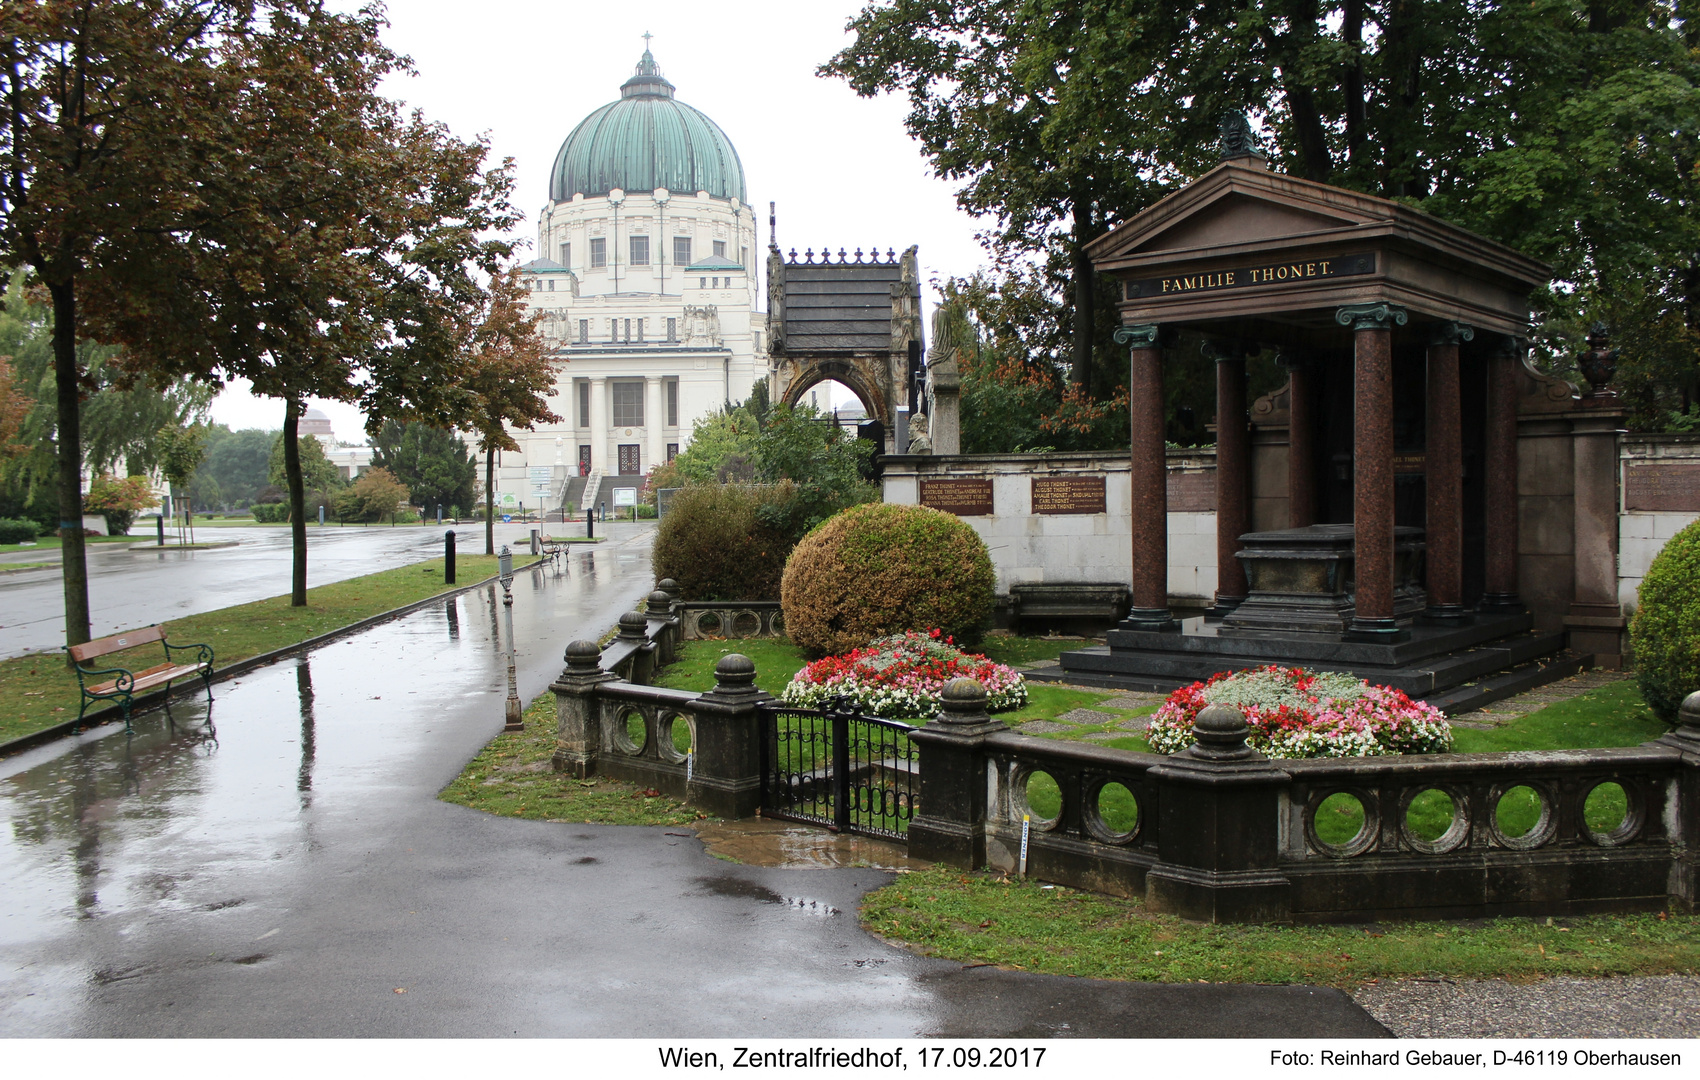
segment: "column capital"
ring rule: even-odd
[[[1429,344],[1433,346],[1456,345],[1473,340],[1476,331],[1471,326],[1454,321],[1446,321],[1436,324],[1431,330]]]
[[[1137,324],[1118,327],[1112,336],[1116,343],[1128,345],[1133,349],[1156,348],[1160,329],[1159,324]]]
[[[1308,369],[1314,365],[1314,356],[1294,351],[1289,347],[1283,346],[1278,347],[1273,361],[1279,366],[1290,371],[1296,369]]]
[[[1521,359],[1525,352],[1527,343],[1524,339],[1510,335],[1501,335],[1495,345],[1492,353],[1496,358],[1507,359]]]
[[[1261,347],[1256,343],[1236,339],[1227,341],[1207,338],[1203,343],[1201,351],[1204,357],[1218,363],[1242,360],[1261,351]]]
[[[1350,326],[1354,331],[1380,329],[1391,329],[1392,325],[1404,326],[1408,321],[1408,312],[1404,308],[1382,302],[1342,306],[1335,312],[1336,322],[1343,326]]]

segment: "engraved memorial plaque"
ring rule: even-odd
[[[1033,514],[1093,514],[1106,512],[1106,493],[1105,478],[1099,477],[1068,477],[1032,478],[1031,485]]]
[[[992,482],[989,478],[952,477],[933,479],[922,478],[919,483],[919,501],[920,505],[963,516],[991,516],[994,511]]]
[[[1167,510],[1171,512],[1192,513],[1215,512],[1216,500],[1214,470],[1207,472],[1169,472],[1167,478]]]
[[[1632,462],[1627,466],[1625,484],[1625,505],[1628,510],[1688,512],[1700,512],[1700,462],[1670,462],[1650,463]]]

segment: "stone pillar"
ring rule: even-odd
[[[1218,704],[1205,707],[1194,722],[1195,745],[1150,769],[1146,775],[1158,785],[1158,861],[1146,874],[1146,905],[1153,911],[1206,922],[1280,922],[1290,918],[1290,881],[1279,872],[1281,791],[1291,778],[1246,743],[1249,730],[1238,707]]]
[[[1519,400],[1518,372],[1523,343],[1507,336],[1489,358],[1484,474],[1485,504],[1485,589],[1477,610],[1493,613],[1520,613],[1526,610],[1518,594],[1519,537],[1517,415]]]
[[[1625,620],[1617,593],[1618,515],[1618,440],[1623,414],[1612,398],[1592,397],[1584,399],[1585,407],[1597,401],[1606,407],[1586,408],[1572,419],[1575,595],[1565,620],[1571,650],[1594,655],[1596,665],[1614,669],[1622,667]]]
[[[1167,579],[1167,474],[1162,362],[1157,325],[1149,324],[1117,328],[1114,340],[1131,346],[1130,397],[1131,433],[1130,507],[1131,511],[1131,575],[1132,609],[1121,630],[1170,630],[1178,627],[1168,608]]]
[[[716,688],[696,699],[694,704],[695,726],[694,765],[687,789],[686,802],[715,816],[731,819],[750,817],[759,812],[761,800],[761,744],[762,730],[759,706],[773,699],[754,685],[756,670],[752,660],[740,654],[729,654],[716,663]]]
[[[554,771],[569,773],[576,778],[583,779],[596,774],[598,754],[602,744],[601,708],[597,690],[600,684],[616,680],[617,676],[600,668],[600,647],[593,641],[575,640],[566,647],[564,657],[567,666],[550,688],[557,697],[557,741],[552,763]]]
[[[971,869],[985,864],[985,831],[988,790],[988,761],[984,746],[988,736],[1008,729],[1003,722],[992,718],[986,711],[987,693],[979,681],[965,677],[954,679],[941,692],[941,716],[912,733],[911,739],[920,746],[926,765],[920,772],[920,810],[910,823],[907,835],[910,857]]]
[[[1240,536],[1249,531],[1249,491],[1250,435],[1246,407],[1245,354],[1237,343],[1215,350],[1217,419],[1216,492],[1218,512],[1216,516],[1218,584],[1211,616],[1219,618],[1231,612],[1248,597],[1247,575],[1236,553],[1240,550]]]
[[[1426,621],[1454,624],[1471,620],[1463,604],[1461,394],[1459,375],[1459,345],[1475,336],[1472,328],[1453,322],[1439,324],[1430,339],[1427,355],[1425,482],[1426,492]]]
[[[956,455],[960,453],[960,411],[961,383],[954,359],[947,364],[935,365],[930,371],[931,399],[930,432],[934,455]]]
[[[1355,611],[1348,634],[1355,639],[1385,641],[1408,636],[1408,631],[1401,631],[1393,619],[1394,531],[1393,427],[1391,326],[1405,324],[1409,317],[1403,309],[1383,303],[1345,306],[1337,311],[1336,320],[1354,331],[1354,541]]]
[[[1673,850],[1669,890],[1673,910],[1690,914],[1700,911],[1700,689],[1686,696],[1679,709],[1677,728],[1646,745],[1665,745],[1681,752],[1682,767],[1678,775],[1673,808],[1667,810],[1667,825]]]
[[[655,665],[655,649],[647,637],[648,620],[643,612],[629,611],[621,616],[614,644],[626,647],[629,651],[629,657],[626,681],[635,685],[651,685]]]
[[[647,376],[645,382],[645,427],[647,434],[647,462],[640,464],[640,471],[647,472],[649,468],[663,464],[666,460],[665,412],[662,391],[662,380],[660,376]]]
[[[1289,372],[1289,425],[1287,475],[1288,481],[1288,528],[1301,528],[1317,524],[1317,492],[1315,446],[1316,371],[1314,360],[1283,353],[1277,359]]]
[[[606,376],[592,376],[590,380],[590,441],[592,457],[592,470],[606,474],[612,474],[614,463],[610,458],[608,424],[609,420],[609,406]]]
[[[673,609],[673,602],[670,594],[659,587],[648,596],[645,604],[646,634],[655,645],[655,667],[663,667],[673,663],[676,658],[680,633],[680,621]]]

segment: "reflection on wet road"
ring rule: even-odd
[[[439,802],[433,796],[501,726],[506,676],[498,645],[499,595],[487,586],[217,687],[211,707],[192,699],[141,719],[132,738],[111,727],[0,761],[0,1036],[551,1036],[648,1035],[1161,1034],[1192,1017],[1243,1012],[1249,1033],[1373,1034],[1376,1026],[1341,994],[1297,988],[1141,987],[1027,976],[919,959],[867,937],[854,921],[859,896],[890,878],[874,869],[794,870],[739,866],[711,859],[685,830],[599,827],[501,819]],[[522,697],[544,693],[569,639],[598,636],[652,586],[647,551],[637,542],[584,553],[517,578],[514,610]]]

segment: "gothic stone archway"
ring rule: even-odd
[[[853,258],[841,250],[834,261],[824,250],[817,261],[812,249],[800,260],[794,250],[787,255],[770,247],[768,328],[773,374],[773,399],[794,405],[808,389],[830,379],[845,384],[862,400],[870,419],[880,420],[888,434],[896,431],[896,409],[908,399],[904,393],[912,361],[918,364],[922,345],[917,249],[911,245],[900,257],[893,251],[864,258],[859,249]]]

